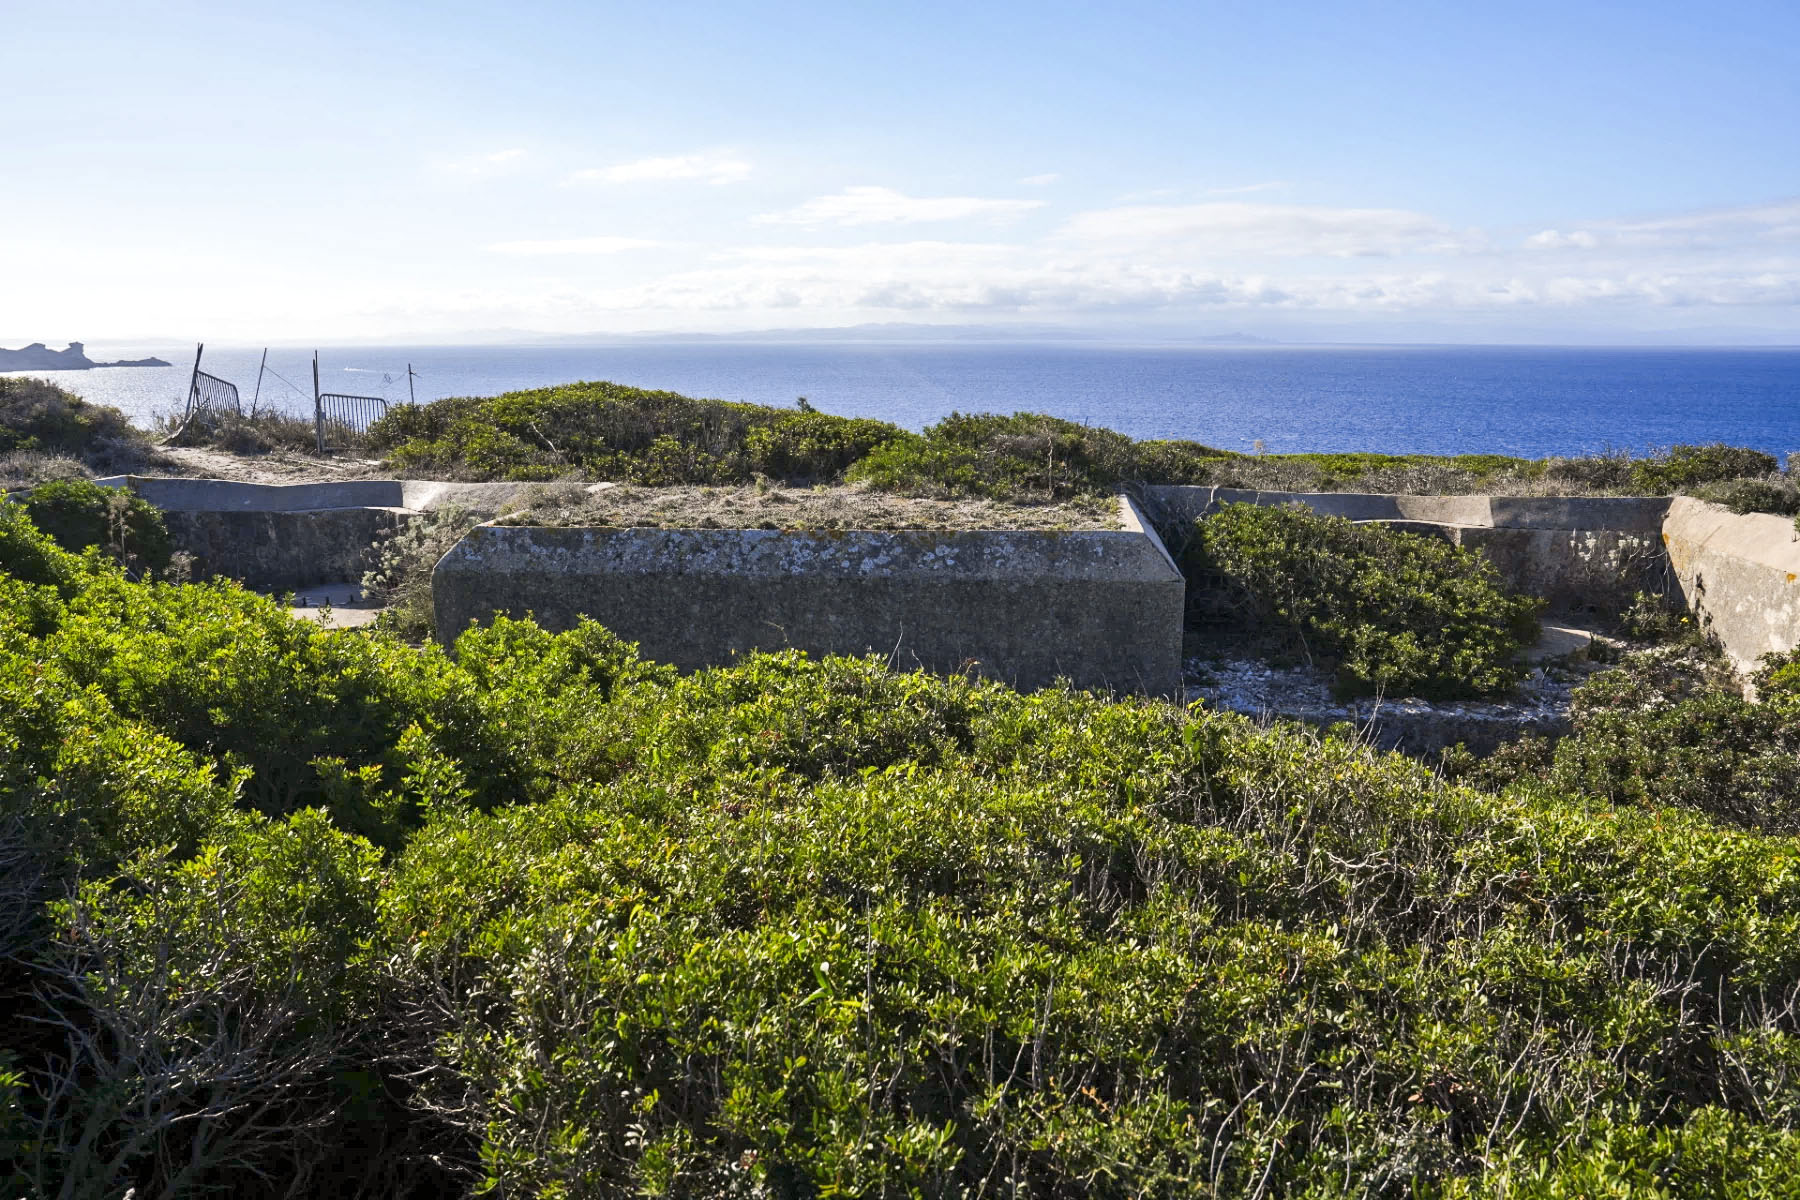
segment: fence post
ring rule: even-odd
[[[325,441],[323,427],[322,411],[319,387],[319,376],[318,353],[315,349],[312,363],[315,406],[315,435],[318,454],[323,457],[325,450]]]
[[[192,414],[197,393],[197,384],[203,348],[203,343],[197,343],[195,364],[190,379],[190,387],[184,403],[184,418]]]

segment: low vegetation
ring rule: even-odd
[[[1231,504],[1198,521],[1183,560],[1198,621],[1231,638],[1259,645],[1265,654],[1301,658],[1334,671],[1340,693],[1451,698],[1496,695],[1510,690],[1524,675],[1516,655],[1537,638],[1539,600],[1507,594],[1491,564],[1479,554],[1438,539],[1312,513],[1303,507]]]
[[[1630,632],[1656,641],[1626,654],[1615,669],[1597,674],[1573,693],[1570,735],[1557,739],[1527,738],[1482,761],[1456,752],[1447,760],[1450,771],[1494,789],[1544,782],[1562,794],[1589,796],[1608,804],[1653,809],[1680,806],[1733,825],[1791,834],[1800,832],[1800,651],[1766,656],[1747,681],[1740,679],[1717,647],[1690,623],[1651,597],[1642,597],[1627,618]]]
[[[0,505],[0,982],[14,1018],[0,1033],[0,1173],[15,1195],[447,1196],[804,1195],[1778,1197],[1800,1171],[1800,843],[1638,797],[1618,806],[1522,784],[1497,797],[1348,742],[1171,705],[891,672],[873,660],[764,656],[679,679],[591,623],[556,636],[519,621],[463,634],[452,651],[307,624],[235,586],[137,582],[98,552],[72,556],[34,528],[23,505]]]
[[[630,485],[595,487],[576,484],[549,484],[530,489],[498,518],[499,524],[657,528],[701,528],[811,530],[1101,530],[1118,528],[1118,501],[1112,496],[1088,494],[1034,503],[1006,503],[979,497],[940,499],[904,496],[856,487],[815,485],[812,489],[791,489],[778,486],[649,488]]]
[[[190,414],[169,416],[161,421],[158,433],[171,445],[208,448],[245,456],[255,456],[278,452],[317,454],[317,430],[312,419],[268,409],[246,415],[216,409],[202,409]],[[336,444],[344,444],[341,435]]]
[[[89,547],[97,547],[136,576],[159,576],[170,567],[174,548],[160,510],[126,488],[101,486],[87,480],[56,480],[37,487],[22,502],[33,523],[64,549],[77,553]]]
[[[864,482],[881,489],[919,495],[1058,498],[1107,490],[1125,481],[1182,482],[1221,452],[1192,442],[1134,442],[1120,434],[1040,415],[950,417],[917,435],[885,422],[743,403],[706,400],[606,383],[581,383],[481,399],[463,398],[397,408],[371,430],[370,441],[402,470],[459,477],[531,480],[578,478],[650,485],[742,485],[761,476],[794,484]]]
[[[1534,460],[1499,455],[1239,454],[1191,441],[1134,440],[1116,432],[1038,414],[954,414],[916,434],[880,421],[760,405],[700,399],[600,382],[586,382],[482,398],[457,398],[397,407],[370,432],[370,445],[402,472],[438,477],[477,479],[614,481],[648,485],[744,485],[759,477],[800,485],[849,481],[907,495],[1043,500],[1110,491],[1125,483],[1200,484],[1268,490],[1352,490],[1422,494],[1489,492],[1530,495],[1661,494],[1745,481],[1792,492],[1769,454],[1721,445],[1669,447],[1635,458],[1623,453]],[[1741,503],[1756,503],[1757,492],[1746,486],[1733,493]]]
[[[0,490],[34,486],[38,483],[86,475],[123,473],[142,470],[154,457],[148,438],[117,409],[91,404],[43,379],[0,375]]]

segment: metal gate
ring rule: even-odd
[[[315,423],[319,448],[321,452],[332,446],[347,446],[359,444],[364,440],[370,426],[387,414],[388,402],[380,397],[330,393],[321,393],[316,396]]]

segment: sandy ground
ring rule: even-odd
[[[392,470],[384,469],[380,460],[339,457],[322,458],[288,451],[274,451],[258,455],[242,455],[201,447],[165,447],[156,452],[165,464],[151,471],[191,477],[224,479],[248,483],[285,484],[367,478],[393,478]]]

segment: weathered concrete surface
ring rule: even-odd
[[[1552,610],[1614,616],[1637,591],[1660,592],[1669,590],[1668,565],[1659,533],[1671,501],[1666,497],[1576,497],[1420,496],[1347,493],[1304,493],[1168,486],[1142,489],[1153,518],[1162,528],[1188,523],[1229,503],[1302,504],[1321,514],[1381,523],[1479,550],[1493,563],[1505,587],[1547,599]]]
[[[370,565],[371,546],[418,515],[399,508],[362,507],[305,511],[164,511],[164,520],[176,548],[193,555],[195,578],[223,577],[239,580],[253,590],[272,591],[296,588],[323,578],[359,578]]]
[[[231,577],[256,590],[273,591],[302,587],[319,579],[358,579],[371,564],[372,545],[425,512],[453,505],[480,514],[494,514],[526,485],[386,480],[352,480],[297,484],[262,484],[210,479],[115,476],[95,481],[105,486],[126,487],[162,510],[175,547],[194,556],[195,578]]]
[[[478,526],[439,562],[432,580],[439,636],[447,637],[498,612],[533,615],[548,628],[567,628],[585,614],[640,645],[645,656],[687,669],[723,664],[748,651],[794,647],[816,654],[892,654],[897,665],[949,672],[971,668],[1024,689],[1043,686],[1064,675],[1080,686],[1176,695],[1181,687],[1182,576],[1128,501],[1122,503],[1122,531],[979,531],[783,532],[764,530],[623,530]]]
[[[1718,639],[1739,670],[1751,668],[1764,653],[1787,651],[1800,644],[1800,547],[1792,519],[1765,514],[1737,515],[1722,507],[1682,496],[1673,502],[1664,530],[1666,549],[1678,587],[1689,608]]]
[[[425,511],[452,505],[483,513],[495,513],[529,484],[514,483],[468,483],[404,480],[349,480],[294,484],[261,484],[227,480],[128,476],[107,477],[95,481],[104,486],[127,486],[149,502],[167,511],[200,512],[295,512],[353,508],[383,508]]]

